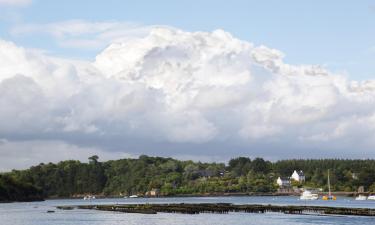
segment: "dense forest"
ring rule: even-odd
[[[331,182],[334,191],[356,191],[359,186],[364,186],[367,191],[375,191],[375,160],[338,160],[334,159],[314,160],[283,160],[275,162],[266,161],[261,158],[252,159],[245,157],[231,159],[227,164],[221,163],[207,163],[188,161],[182,161],[170,158],[141,156],[137,159],[124,159],[101,162],[97,156],[90,157],[88,163],[72,160],[38,165],[25,170],[15,170],[0,177],[0,199],[4,195],[16,196],[17,194],[30,189],[34,194],[41,190],[44,197],[68,197],[87,194],[122,195],[142,194],[153,189],[159,189],[161,195],[172,195],[212,193],[235,193],[239,192],[250,193],[256,193],[275,192],[278,187],[275,181],[279,176],[286,177],[290,176],[294,170],[303,170],[306,177],[306,182],[302,184],[293,184],[299,186],[322,188],[326,190],[327,170],[330,169]],[[14,183],[17,188],[12,191],[7,191],[7,187]]]
[[[19,201],[30,201],[43,200],[42,190],[36,187],[31,184],[26,182],[22,182],[17,180],[13,177],[8,175],[1,175],[0,173],[0,202]]]

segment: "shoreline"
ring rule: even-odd
[[[4,201],[0,201],[0,204],[5,203],[22,203],[37,202],[42,202],[46,200],[49,200],[47,199],[40,199],[36,200],[28,200],[16,201],[8,200]]]
[[[262,197],[266,197],[273,196],[271,197],[286,196],[294,196],[296,197],[300,196],[300,193],[279,193],[275,192],[265,193],[246,193],[241,192],[237,193],[217,193],[195,194],[185,194],[169,195],[147,196],[143,196],[139,195],[139,198],[178,198],[201,197],[242,197],[249,196]],[[39,202],[47,200],[51,200],[74,199],[82,199],[85,195],[76,195],[68,197],[62,196],[55,196],[47,197],[43,199],[30,200],[14,201],[9,200],[5,201],[0,201],[0,203],[28,202]],[[332,192],[332,195],[338,196],[353,197],[359,194],[369,195],[370,193],[345,192]],[[124,196],[114,195],[90,194],[99,199],[124,198]],[[327,195],[329,192],[320,192],[319,195]]]
[[[281,193],[283,194],[275,193],[223,193],[208,193],[206,194],[186,194],[168,195],[148,196],[143,196],[139,195],[139,198],[172,198],[176,197],[178,198],[199,197],[235,197],[254,196],[260,196],[258,197],[267,196],[299,196],[299,194],[287,194]],[[81,199],[86,195],[81,195],[83,196],[62,197],[49,197],[45,199],[47,200],[68,199]],[[92,195],[95,196],[97,200],[98,199],[109,198],[107,199],[116,198],[124,198],[124,196],[114,195],[105,195],[107,196],[101,195]]]
[[[265,193],[244,193],[240,192],[238,193],[217,193],[195,194],[185,194],[167,195],[149,196],[145,196],[139,195],[139,198],[172,198],[177,197],[177,198],[200,197],[240,197],[251,196],[260,197],[275,196],[273,197],[282,196],[297,196],[295,197],[302,195],[299,193],[279,193],[275,192]],[[368,195],[369,193],[346,192],[333,192],[330,194],[337,196],[353,197],[359,194],[361,194]],[[82,199],[82,198],[87,195],[75,195],[77,196],[66,197],[54,196],[46,198],[44,199],[47,200],[70,199]],[[103,199],[108,198],[106,199],[117,198],[124,198],[124,196],[117,195],[113,195],[89,194],[94,196],[98,199]],[[319,195],[326,195],[329,193],[327,192],[319,192]]]

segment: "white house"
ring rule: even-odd
[[[305,180],[305,176],[302,170],[298,171],[298,173],[295,169],[291,177],[291,179],[292,179],[299,182],[304,182]]]
[[[289,179],[285,179],[285,178],[278,177],[277,181],[276,181],[279,186],[281,187],[285,187],[290,186],[291,183]]]

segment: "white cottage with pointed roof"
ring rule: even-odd
[[[292,179],[299,182],[304,182],[305,180],[305,176],[302,170],[298,171],[298,173],[295,169],[291,177],[291,179]]]

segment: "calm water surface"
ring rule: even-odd
[[[205,203],[224,202],[238,204],[268,204],[291,205],[327,205],[334,206],[375,208],[375,201],[356,201],[351,198],[340,198],[336,201],[328,202],[319,200],[315,201],[301,201],[296,197],[199,197],[195,198],[168,198],[146,199],[141,198],[137,199],[99,199],[91,201],[77,200],[50,200],[43,202],[21,203],[12,203],[0,204],[0,225],[45,225],[49,224],[58,225],[178,225],[192,225],[196,224],[211,225],[226,225],[230,224],[247,225],[279,225],[328,224],[335,225],[348,224],[375,225],[375,218],[367,217],[341,216],[294,215],[275,213],[258,214],[242,213],[216,214],[201,214],[195,215],[173,214],[159,213],[155,215],[132,214],[87,210],[80,210],[76,209],[71,211],[57,210],[54,206],[62,205],[97,204],[146,203]],[[47,210],[55,210],[55,213],[46,213]]]

